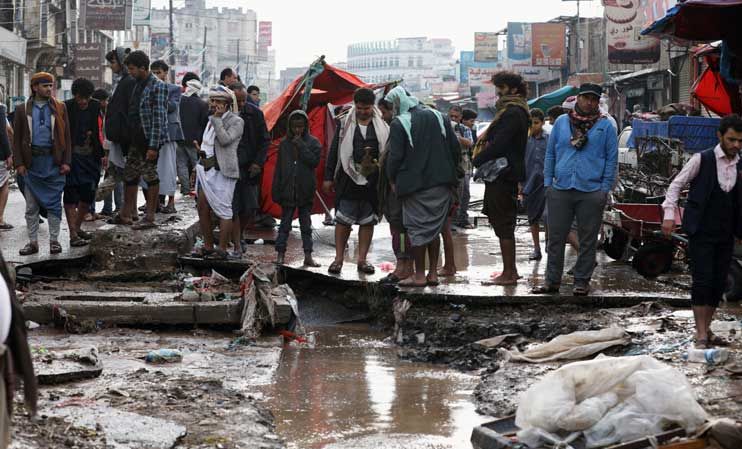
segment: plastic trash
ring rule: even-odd
[[[262,245],[264,244],[264,240],[262,239],[258,239],[253,242],[254,245]]]
[[[690,433],[699,428],[707,420],[707,415],[696,400],[692,388],[683,374],[648,356],[624,357],[608,357],[600,356],[594,360],[571,363],[547,374],[520,397],[516,417],[516,424],[522,431],[518,433],[520,441],[532,447],[538,447],[542,434],[536,430],[554,433],[561,431],[584,431],[589,447],[594,447],[629,441],[639,437],[660,433],[667,424],[677,424]]]
[[[160,349],[151,351],[146,355],[145,360],[148,363],[154,364],[177,363],[182,361],[182,354],[180,351],[171,349]]]
[[[709,365],[713,365],[726,362],[729,356],[729,351],[724,348],[719,348],[699,349],[691,348],[682,355],[683,360],[692,363],[705,363]]]

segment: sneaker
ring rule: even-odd
[[[531,252],[531,253],[529,256],[529,260],[532,261],[537,261],[542,259],[542,255],[541,251],[535,250]]]

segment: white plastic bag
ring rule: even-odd
[[[559,336],[546,343],[528,349],[522,353],[517,350],[510,351],[503,349],[499,351],[507,360],[536,363],[560,360],[575,360],[582,359],[602,351],[610,347],[629,344],[630,339],[623,328],[612,327],[596,331],[580,331]]]
[[[518,437],[534,438],[534,427],[554,434],[560,430],[585,431],[589,443],[605,445],[659,433],[664,423],[677,423],[691,433],[707,419],[707,415],[696,401],[691,387],[683,375],[649,356],[621,357],[616,358],[600,356],[594,360],[568,364],[548,374],[523,394],[516,415],[516,425],[522,429]]]

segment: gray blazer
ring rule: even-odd
[[[239,179],[239,165],[237,151],[244,129],[244,120],[236,113],[231,112],[219,118],[212,116],[209,119],[215,131],[215,153],[221,173],[228,178]]]

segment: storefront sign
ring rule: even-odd
[[[133,9],[132,0],[80,0],[80,9],[81,21],[84,28],[98,30],[127,30],[131,28],[132,24],[132,13]]]
[[[474,47],[474,60],[478,62],[496,62],[498,59],[498,40],[499,36],[497,33],[487,32],[475,32]]]
[[[149,26],[151,23],[151,0],[133,0],[133,25],[138,26]]]
[[[85,78],[91,81],[97,87],[103,86],[103,71],[105,67],[104,61],[103,48],[102,44],[98,43],[89,43],[87,44],[78,44],[74,46],[75,76],[79,78]]]

